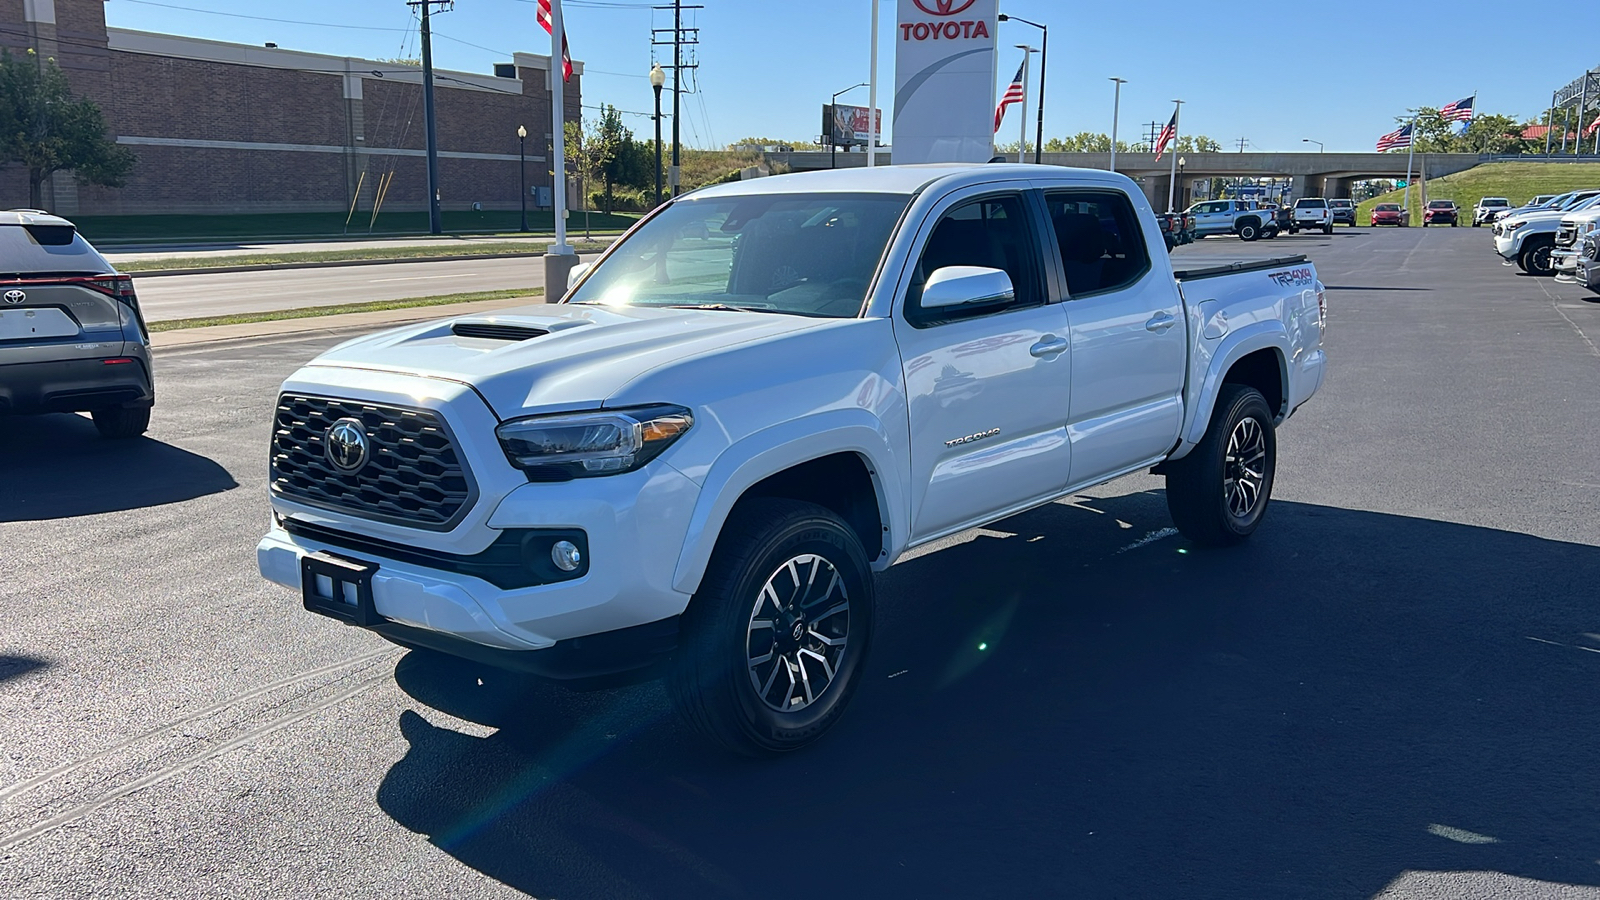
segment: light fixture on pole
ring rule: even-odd
[[[1040,54],[1040,87],[1037,108],[1037,118],[1035,164],[1041,163],[1042,143],[1042,132],[1045,92],[1045,79],[1047,68],[1048,29],[1046,25],[1002,13],[997,16],[999,22],[1015,21],[1038,28],[1042,31]]]
[[[1108,79],[1114,81],[1114,98],[1113,125],[1111,133],[1110,162],[1109,169],[1114,172],[1117,152],[1118,126],[1120,103],[1120,87],[1128,80],[1113,76]]]
[[[527,130],[525,126],[519,125],[517,131],[519,142],[519,188],[520,218],[520,232],[528,232],[528,228],[526,202],[527,190],[525,166],[526,162],[525,145]]]
[[[1302,142],[1317,144],[1319,148],[1318,152],[1321,153],[1325,152],[1325,147],[1324,142],[1317,141],[1312,139],[1302,139]]]
[[[836,168],[836,145],[832,126],[838,122],[838,117],[835,111],[838,97],[856,88],[869,86],[869,82],[862,82],[836,92],[831,97],[829,109],[831,120],[828,137],[832,154],[830,160],[830,168]],[[868,129],[871,130],[874,123],[870,120],[874,111],[869,110],[869,118]]]
[[[1180,185],[1183,180],[1183,173],[1187,162],[1186,157],[1179,155],[1176,161],[1177,173],[1177,178]],[[1186,202],[1186,191],[1180,188],[1178,194],[1178,199],[1181,205]]]
[[[665,73],[658,64],[652,66],[649,75],[649,80],[654,92],[655,108],[654,116],[655,130],[655,206],[660,206],[662,199],[662,140],[661,117],[661,99],[665,78]]]

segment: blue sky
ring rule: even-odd
[[[1600,53],[1550,38],[1548,16],[1507,15],[1504,3],[1432,0],[1420,4],[1351,0],[1335,4],[1250,0],[1146,0],[1138,3],[1001,0],[1002,11],[1051,25],[1045,136],[1111,130],[1112,75],[1128,79],[1122,94],[1122,138],[1136,139],[1140,124],[1168,118],[1174,97],[1184,98],[1183,132],[1209,134],[1231,150],[1246,136],[1249,150],[1304,151],[1303,137],[1323,141],[1329,150],[1367,150],[1407,106],[1439,106],[1477,92],[1480,111],[1537,116],[1554,89],[1576,78]],[[834,91],[867,79],[870,0],[695,0],[707,6],[692,15],[700,30],[698,94],[685,98],[684,144],[709,148],[749,136],[810,140],[820,128],[820,108]],[[413,18],[402,0],[278,0],[269,6],[226,0],[108,0],[105,13],[113,26],[352,56],[392,57],[400,54]],[[569,0],[565,6],[572,54],[588,66],[584,100],[640,112],[649,110],[650,27],[671,24],[646,1]],[[458,0],[455,10],[435,18],[437,66],[486,73],[513,51],[548,52],[548,40],[535,22],[534,0]],[[894,1],[881,2],[880,109],[892,107]],[[1036,41],[1038,30],[1012,23],[1001,25],[1001,80],[1009,79],[1021,54],[1009,45]],[[1440,51],[1424,52],[1416,37],[1418,33],[1436,35]],[[651,129],[647,117],[627,119],[639,136]],[[1322,60],[1303,70],[1287,70],[1285,61]],[[865,88],[840,98],[865,106]],[[1009,117],[1001,138],[1011,139],[1015,120]]]

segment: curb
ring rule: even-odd
[[[137,270],[124,273],[136,279],[171,276],[255,272],[281,270],[387,265],[401,263],[451,262],[516,258],[532,258],[546,255],[545,250],[512,253],[474,254],[402,258],[296,262],[273,264],[257,264],[234,266],[216,266],[168,269]]]
[[[245,342],[278,339],[292,340],[328,333],[351,331],[375,332],[392,326],[467,315],[492,313],[503,309],[544,304],[542,295],[468,302],[367,312],[347,313],[231,325],[217,325],[152,333],[151,350],[162,352]]]

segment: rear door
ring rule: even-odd
[[[1046,499],[1063,491],[1069,474],[1070,448],[1066,435],[1071,363],[1066,316],[1047,276],[1038,196],[1024,190],[977,186],[952,193],[938,204],[924,223],[908,287],[894,321],[909,404],[912,541],[924,541],[992,518],[996,514]],[[920,304],[922,286],[934,271],[949,266],[978,266],[1002,269],[1010,276],[1016,294],[1012,301],[965,308],[924,309]]]
[[[1072,457],[1070,484],[1094,482],[1164,456],[1175,445],[1182,422],[1182,396],[1188,344],[1180,298],[1162,247],[1149,241],[1134,197],[1110,186],[1046,189],[1043,194],[1068,299],[1065,304],[1071,336],[1071,405],[1067,421]]]

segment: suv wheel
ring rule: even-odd
[[[756,499],[740,505],[723,530],[702,583],[682,619],[682,639],[668,685],[676,709],[695,730],[739,755],[759,756],[797,750],[820,738],[841,716],[857,684],[871,640],[874,608],[874,586],[868,561],[857,535],[835,514],[819,505],[783,499]]]
[[[124,439],[140,436],[147,430],[151,412],[151,406],[138,406],[136,407],[106,407],[91,411],[92,420],[103,438]]]
[[[1223,546],[1239,543],[1249,537],[1259,525],[1269,502],[1275,473],[1276,448],[1273,415],[1260,391],[1242,384],[1225,384],[1220,392],[1209,428],[1199,444],[1187,456],[1166,465],[1167,502],[1173,521],[1185,536],[1200,545]]]

